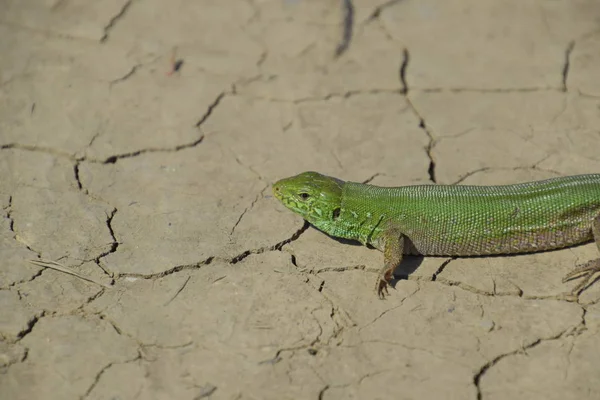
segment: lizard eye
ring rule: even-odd
[[[300,193],[299,196],[304,200],[308,199],[311,196],[307,193]]]

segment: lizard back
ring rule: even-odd
[[[382,249],[381,234],[391,223],[409,239],[408,253],[428,255],[482,255],[523,253],[556,249],[592,240],[590,222],[600,212],[600,173],[556,178],[541,181],[499,186],[423,185],[396,187],[382,187],[350,182],[343,183],[341,204],[338,217],[328,233],[335,236],[358,240]]]

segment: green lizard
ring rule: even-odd
[[[528,253],[562,248],[594,240],[600,249],[600,174],[579,175],[511,185],[494,186],[438,185],[423,185],[396,187],[382,187],[345,181],[313,172],[305,172],[296,176],[280,180],[273,185],[274,196],[288,208],[301,216],[318,229],[334,237],[356,240],[384,252],[384,265],[377,279],[376,290],[382,299],[404,254],[416,254],[438,256],[475,256]],[[572,292],[576,295],[595,282],[594,276],[600,269],[600,259],[594,259],[566,275],[563,281],[579,278],[584,278]]]

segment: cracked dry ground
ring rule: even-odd
[[[595,0],[342,1],[338,0],[189,1],[113,0],[95,2],[3,0],[0,16],[0,236],[0,398],[5,399],[563,399],[600,399],[600,284],[591,287],[574,302],[560,296],[577,283],[561,284],[561,277],[576,264],[597,256],[594,244],[528,256],[460,259],[408,258],[400,269],[406,276],[383,302],[370,289],[383,256],[377,251],[334,241],[305,224],[271,198],[270,183],[306,170],[382,185],[425,183],[497,184],[600,171],[600,4]],[[40,258],[57,261],[98,283],[92,283],[27,261]],[[169,71],[175,61],[184,60],[179,71]]]

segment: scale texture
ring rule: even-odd
[[[497,186],[474,186],[428,185],[387,188],[355,183],[346,183],[343,190],[339,223],[337,229],[327,233],[375,245],[387,224],[392,223],[411,240],[418,253],[425,255],[454,255],[458,256],[525,253],[559,248],[592,240],[591,223],[600,208],[600,175],[581,175],[513,185]]]

